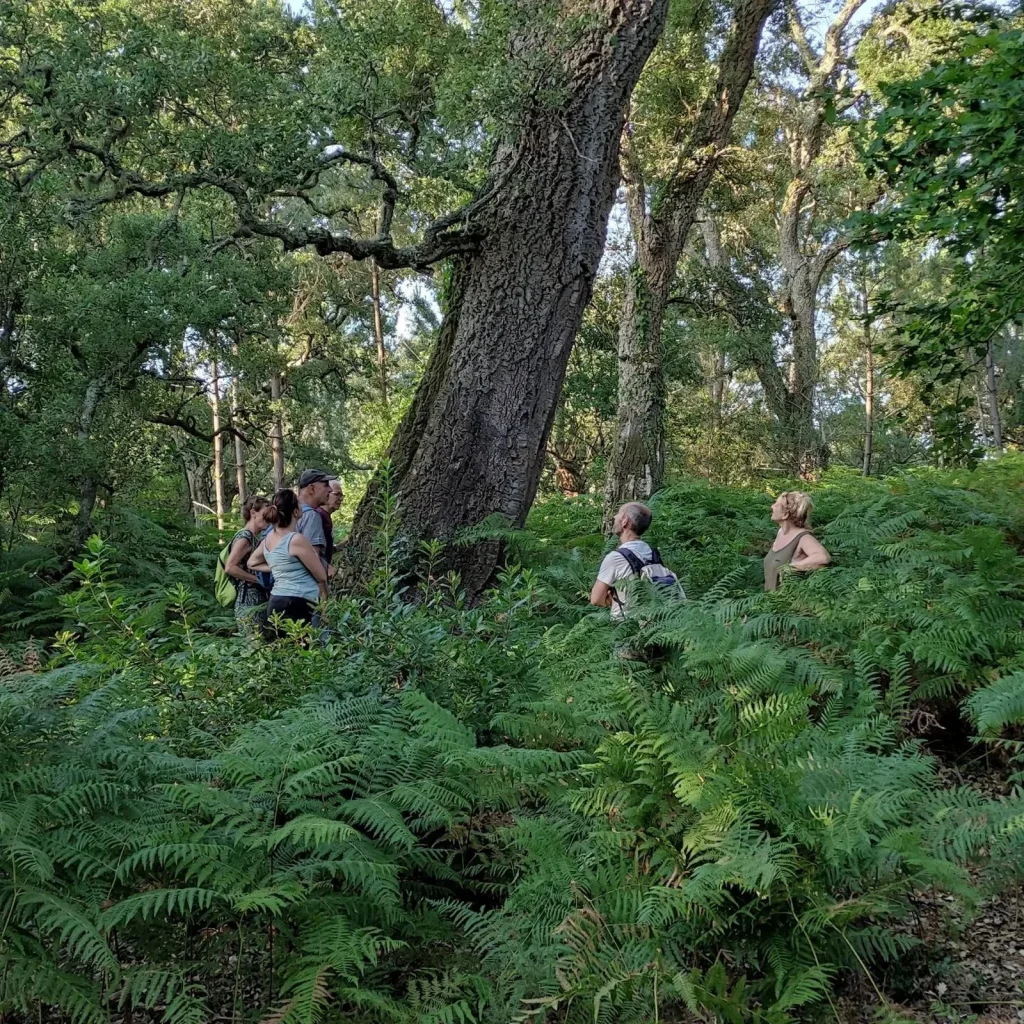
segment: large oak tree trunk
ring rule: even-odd
[[[701,200],[711,180],[751,75],[764,23],[775,0],[743,0],[738,5],[721,58],[717,80],[704,103],[689,139],[679,154],[678,167],[685,169],[659,184],[656,195],[649,203],[647,187],[626,146],[623,170],[630,222],[637,248],[635,261],[627,281],[619,338],[619,384],[616,435],[605,488],[605,527],[609,530],[616,507],[627,501],[645,501],[663,484],[665,461],[665,386],[662,352],[662,333],[665,312],[675,279],[676,267]]]
[[[663,28],[669,0],[590,0],[586,24],[560,57],[567,79],[555,96],[524,110],[517,140],[499,146],[490,175],[499,196],[480,215],[484,238],[477,252],[453,259],[444,297],[445,317],[423,381],[389,448],[393,485],[399,496],[403,539],[411,545],[425,537],[452,541],[460,531],[496,514],[517,527],[522,524],[534,498],[567,362],[595,277],[618,176],[618,147],[628,98]],[[490,579],[500,551],[495,542],[448,547],[449,565],[460,570],[468,593],[477,594]],[[374,536],[381,477],[375,479],[357,511],[352,531],[354,559],[365,553]],[[564,3],[566,18],[577,15],[576,4]]]

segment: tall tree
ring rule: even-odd
[[[669,117],[670,145],[649,171],[628,130],[622,148],[622,171],[629,218],[637,252],[628,278],[619,338],[619,385],[618,414],[613,451],[606,483],[606,526],[615,507],[627,500],[645,500],[662,485],[665,463],[665,388],[662,351],[662,327],[680,256],[703,195],[713,176],[750,79],[765,21],[776,0],[740,0],[734,11],[719,61],[716,79],[707,90],[695,121],[688,122],[683,104]]]
[[[445,318],[421,386],[388,451],[408,538],[453,539],[460,530],[495,514],[521,526],[536,492],[566,366],[596,274],[617,177],[618,149],[627,100],[662,28],[668,5],[664,0],[592,3],[585,27],[559,54],[563,89],[556,102],[533,102],[522,112],[519,132],[500,142],[483,195],[500,192],[500,201],[479,205],[472,222],[481,239],[475,251],[453,258],[444,296]],[[497,544],[487,543],[452,555],[470,592],[480,590],[490,577],[497,555]],[[355,540],[365,544],[373,535],[380,481],[373,482],[357,513],[353,529]]]
[[[828,452],[816,425],[815,399],[819,373],[818,327],[820,290],[835,259],[852,244],[850,234],[842,230],[843,221],[869,194],[854,161],[852,147],[843,139],[848,130],[838,117],[858,100],[851,85],[851,49],[846,40],[847,29],[865,0],[845,0],[827,28],[819,47],[811,40],[795,2],[788,6],[786,27],[759,82],[750,121],[743,126],[749,147],[746,157],[750,185],[741,196],[709,204],[709,222],[704,232],[705,248],[714,271],[730,270],[742,276],[756,273],[782,319],[775,334],[747,332],[740,360],[757,371],[766,402],[776,422],[776,457],[788,473],[813,473],[827,461]],[[743,297],[743,286],[722,287],[722,297]]]
[[[784,390],[765,388],[775,395],[775,411],[788,434],[791,446],[792,468],[811,473],[827,461],[827,453],[815,428],[814,405],[819,368],[817,325],[819,291],[825,275],[835,259],[850,243],[849,235],[827,229],[816,237],[813,229],[815,193],[821,186],[822,168],[819,164],[825,147],[829,118],[852,104],[854,97],[844,93],[846,84],[841,77],[848,68],[850,53],[844,42],[846,28],[866,0],[846,0],[826,32],[820,51],[811,43],[795,3],[790,10],[790,32],[803,65],[806,81],[794,116],[785,127],[791,174],[778,214],[779,257],[784,276],[779,303],[788,323],[788,337],[791,348],[791,360]],[[781,103],[791,100],[780,92]]]
[[[453,539],[461,529],[494,514],[521,524],[535,493],[564,370],[598,266],[617,177],[618,148],[628,98],[664,26],[669,0],[540,0],[483,10],[471,18],[423,0],[401,5],[373,2],[316,8],[316,32],[270,5],[255,5],[240,18],[235,10],[211,35],[207,12],[159,2],[139,14],[125,7],[107,26],[120,45],[95,47],[96,25],[61,7],[63,37],[82,41],[55,77],[38,54],[50,47],[46,33],[29,24],[31,55],[10,81],[31,112],[11,153],[19,183],[60,158],[81,170],[74,210],[133,199],[187,203],[197,192],[220,196],[221,247],[272,237],[290,251],[311,247],[323,257],[340,252],[356,260],[373,258],[381,269],[426,268],[447,258],[446,319],[420,388],[390,448],[407,537]],[[436,97],[441,85],[465,95],[466,49],[489,47],[481,92],[494,105],[474,122],[463,117],[464,138],[452,147]],[[357,235],[346,207],[323,207],[322,180],[334,176],[376,189],[381,200],[375,235]],[[442,182],[438,215],[412,234],[394,216],[411,180]],[[482,587],[496,563],[494,544],[450,553],[471,591]],[[368,548],[375,527],[375,485],[355,516],[354,546]],[[220,54],[196,71],[192,42],[201,35],[204,52]],[[67,117],[88,101],[91,116],[78,124]],[[131,132],[123,131],[126,105],[132,109]],[[461,208],[449,200],[470,193]]]

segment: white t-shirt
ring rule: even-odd
[[[634,572],[625,558],[617,550],[611,552],[603,559],[596,579],[617,590],[613,595],[610,611],[612,621],[621,621],[625,616],[628,595],[615,587],[619,581],[636,578]],[[641,540],[636,540],[619,545],[630,550],[645,564],[650,560],[653,552],[651,546]]]

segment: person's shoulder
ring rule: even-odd
[[[598,571],[598,579],[610,585],[621,573],[624,567],[628,569],[628,564],[620,552],[616,548],[606,554],[603,558]]]

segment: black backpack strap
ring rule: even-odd
[[[651,546],[651,558],[647,565],[663,564],[658,549]]]
[[[645,565],[636,554],[626,547],[619,547],[615,552],[622,556],[629,566],[633,574],[640,576]]]

